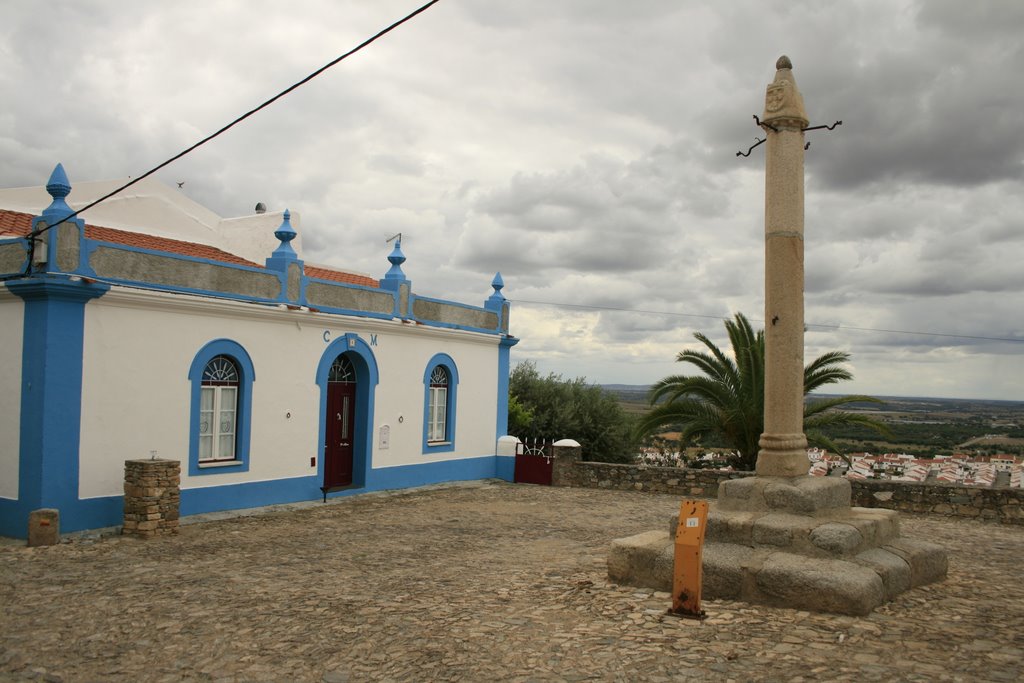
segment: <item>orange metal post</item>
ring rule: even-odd
[[[702,577],[702,552],[709,504],[705,501],[686,500],[681,503],[679,519],[675,540],[673,584],[673,604],[668,613],[683,617],[702,619],[706,616],[700,608]]]

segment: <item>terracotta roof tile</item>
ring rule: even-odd
[[[152,234],[86,224],[85,229],[85,237],[96,242],[107,242],[124,246],[208,259],[212,261],[261,268],[260,264],[213,247],[196,243],[157,237]],[[350,285],[360,285],[364,287],[379,287],[379,283],[366,275],[358,275],[354,273],[308,265],[304,272],[312,278]],[[32,214],[0,209],[0,237],[11,234],[18,237],[27,237],[32,228]]]
[[[211,246],[191,242],[96,226],[87,225],[85,229],[86,237],[93,240],[158,251],[173,253],[186,256],[201,258],[227,263],[252,267],[263,267],[256,263]]]
[[[18,236],[23,237],[28,235],[31,229],[31,215],[18,212],[4,210],[0,210],[0,235],[8,235],[12,234]]]
[[[258,264],[211,246],[180,240],[86,224],[85,229],[85,237],[92,240],[170,253],[259,268]],[[26,237],[30,232],[32,215],[0,209],[0,233],[7,233]]]
[[[144,249],[200,258],[232,264],[253,267],[264,267],[256,263],[211,246],[185,241],[122,230],[86,224],[85,235],[88,239]],[[321,267],[305,266],[305,272],[308,276],[329,281],[378,288],[380,283],[371,277]],[[24,213],[0,209],[0,236],[5,235],[27,236],[30,232],[32,215]]]
[[[379,281],[371,277],[330,269],[312,266],[305,266],[304,272],[307,276],[330,281],[379,288]]]

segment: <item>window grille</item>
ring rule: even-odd
[[[199,426],[199,461],[204,462],[232,460],[236,459],[236,421],[238,398],[239,375],[238,368],[232,360],[225,356],[215,356],[204,368],[201,384]]]
[[[345,355],[339,355],[333,362],[329,372],[328,382],[335,383],[356,383],[356,378],[355,370],[350,360]]]

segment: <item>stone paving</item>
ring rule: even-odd
[[[31,548],[15,543],[0,544],[0,681],[304,681],[331,683],[363,681],[1018,681],[1024,676],[1024,527],[902,515],[904,532],[947,546],[950,558],[949,580],[907,592],[863,619],[705,600],[708,619],[702,623],[665,616],[670,596],[607,583],[604,565],[610,540],[665,524],[680,502],[675,496],[485,482],[362,496],[183,526],[178,536],[151,539],[78,537],[58,546]]]

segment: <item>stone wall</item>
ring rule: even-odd
[[[997,488],[959,485],[946,483],[923,483],[864,480],[852,481],[852,504],[861,507],[876,507],[908,512],[972,518],[997,521],[1008,524],[1024,524],[1024,489],[1003,487]]]
[[[972,518],[1024,525],[1024,489],[975,487],[941,483],[928,484],[908,482],[852,480],[852,502],[854,506],[891,509],[903,512]],[[717,498],[719,484],[728,479],[753,476],[753,472],[732,472],[717,470],[657,467],[580,461],[578,451],[567,449],[556,453],[552,484],[560,486],[629,490],[679,495],[684,497]]]
[[[642,466],[581,461],[560,465],[557,458],[553,472],[553,485],[562,486],[642,491],[657,493],[666,493],[697,497],[713,498],[717,496],[719,483],[728,479],[752,476],[754,472],[730,472],[715,470]]]
[[[124,519],[122,533],[147,538],[159,535],[177,534],[179,530],[180,486],[180,462],[175,460],[154,459],[125,461],[124,503]]]

